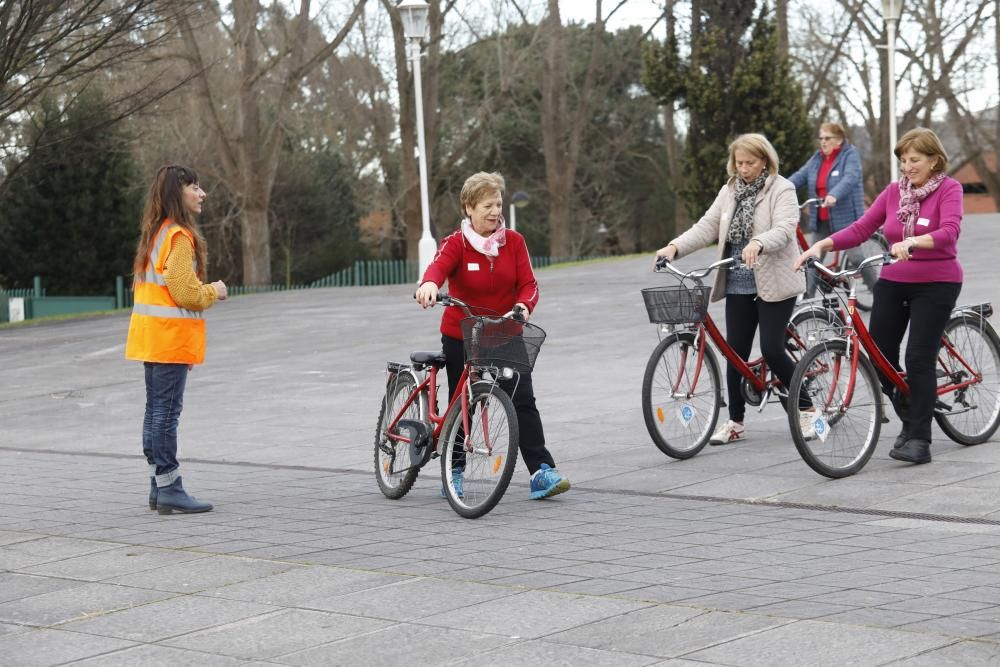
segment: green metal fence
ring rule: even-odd
[[[326,287],[369,286],[403,284],[416,284],[418,277],[418,262],[402,260],[357,260],[353,265],[310,283],[289,285],[227,286],[230,296]],[[115,296],[108,302],[95,297],[48,297],[39,277],[35,277],[33,287],[8,290],[0,290],[0,322],[9,321],[9,298],[22,297],[32,302],[25,304],[26,317],[37,317],[41,314],[67,314],[111,308],[130,308],[132,304],[132,290],[126,287],[126,279],[118,275],[115,281]],[[530,257],[533,268],[543,268],[556,264],[594,259],[594,257],[579,257],[557,258],[545,256]]]

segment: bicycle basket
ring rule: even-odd
[[[688,285],[680,284],[645,288],[641,290],[649,318],[650,323],[669,324],[697,323],[703,321],[707,314],[711,287],[706,285]]]
[[[510,368],[520,373],[526,373],[531,371],[546,335],[540,327],[511,318],[478,316],[463,319],[461,325],[463,334],[465,355],[470,364],[477,366],[492,366],[500,368]]]

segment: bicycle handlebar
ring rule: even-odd
[[[873,264],[891,264],[897,261],[888,253],[874,255],[866,258],[855,267],[836,271],[830,269],[815,257],[809,257],[805,265],[808,266],[831,278],[855,277],[861,274],[864,269]]]
[[[810,205],[816,204],[820,208],[824,208],[823,199],[817,198],[811,198],[804,201],[798,205],[799,210],[804,209]]]
[[[691,278],[699,280],[703,278],[716,269],[724,267],[738,268],[740,265],[735,258],[728,258],[717,261],[705,268],[701,269],[696,269],[686,273],[679,270],[665,257],[659,257],[656,262],[654,270],[659,271],[665,269],[683,279]]]
[[[467,317],[473,317],[474,315],[471,311],[471,307],[466,303],[458,298],[446,293],[439,293],[436,298],[436,303],[449,307],[461,307]],[[520,322],[526,322],[524,315],[524,309],[516,304],[512,311],[514,319]]]

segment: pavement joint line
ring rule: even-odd
[[[584,485],[574,485],[574,490],[603,495],[647,497],[711,503],[736,504],[750,506],[838,513],[919,520],[932,522],[1000,526],[1000,521],[983,517],[966,517],[962,516],[825,505],[756,499],[746,499],[688,494],[665,493],[619,489],[605,489],[588,487]],[[277,470],[290,470],[368,476],[372,472],[355,469],[279,464],[270,464],[239,461],[218,461],[202,459],[185,459],[186,463],[213,466],[231,466]],[[133,460],[139,457],[134,455],[100,452],[74,452],[52,449],[25,449],[14,447],[0,446],[0,451],[16,453],[90,457],[123,460]],[[510,486],[516,488],[529,488],[528,484],[511,482]]]

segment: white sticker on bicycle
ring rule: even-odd
[[[685,404],[680,407],[679,412],[680,420],[686,428],[694,418],[696,414],[695,409],[689,405]]]
[[[829,433],[829,425],[822,416],[816,416],[813,422],[813,428],[816,436],[824,443]]]

